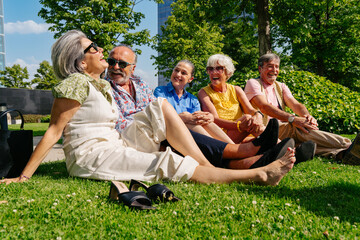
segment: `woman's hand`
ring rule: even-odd
[[[265,129],[265,126],[263,124],[263,118],[261,114],[256,114],[252,116],[252,120],[253,122],[251,130],[250,128],[250,133],[255,136],[257,136],[261,134]]]
[[[192,113],[192,114],[188,112],[184,112],[179,114],[180,118],[182,119],[185,124],[200,125],[206,125],[210,123],[214,122],[214,116],[210,113],[208,112],[199,111]]]
[[[244,114],[241,118],[237,119],[236,122],[241,121],[241,122],[239,125],[240,130],[248,132],[255,136],[257,136],[261,134],[264,130],[265,128],[262,122],[262,118],[261,120],[256,116],[257,114],[254,116],[252,116],[248,114]]]
[[[19,177],[15,178],[9,178],[0,180],[0,184],[5,183],[7,185],[11,183],[14,183],[23,182],[27,180],[26,178],[22,178]]]
[[[196,124],[199,125],[206,125],[211,123],[214,122],[214,117],[211,113],[207,112],[199,111],[197,111],[192,114],[192,115],[196,120]]]

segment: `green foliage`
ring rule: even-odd
[[[155,60],[155,64],[163,76],[170,79],[171,73],[178,61],[185,59],[192,61],[195,66],[195,78],[196,80],[191,83],[200,84],[205,79],[207,78],[204,71],[207,59],[210,55],[221,52],[223,36],[221,34],[221,30],[219,27],[209,24],[205,19],[205,11],[192,11],[192,8],[188,8],[188,1],[184,0],[179,0],[172,4],[173,11],[171,16],[168,19],[164,27],[162,25],[162,35],[157,35],[158,45],[152,47],[159,52],[158,56],[152,56]],[[198,8],[200,4],[194,3],[193,8]]]
[[[5,71],[0,71],[0,82],[4,87],[13,88],[26,88],[30,89],[31,87],[31,83],[24,80],[29,78],[27,67],[22,68],[19,64],[15,64],[11,67],[5,67]]]
[[[353,134],[359,131],[360,115],[360,93],[352,91],[342,85],[334,83],[325,78],[309,72],[301,71],[282,70],[279,75],[277,80],[280,82],[284,82],[289,88],[293,95],[298,101],[306,106],[312,116],[313,116],[317,119],[320,129],[326,131],[341,134]],[[260,75],[256,71],[243,74],[237,79],[232,78],[228,81],[230,83],[244,87],[247,80],[251,78],[256,78]]]
[[[356,91],[360,91],[360,33],[360,1],[356,0],[332,0],[310,1],[284,0],[279,0],[275,1],[271,1],[271,15],[273,19],[272,35],[278,48],[282,48],[283,52],[291,55],[291,63],[300,69],[317,73],[318,75],[326,77],[334,82],[338,82]]]
[[[52,67],[48,61],[44,60],[45,61],[41,62],[36,74],[33,76],[36,77],[32,80],[32,84],[37,84],[35,88],[38,89],[48,90],[53,89],[51,88],[59,82],[59,81],[55,76],[54,72]]]
[[[40,121],[43,123],[49,123],[51,118],[51,115],[47,115],[42,117],[41,117]]]
[[[251,1],[243,1],[240,5],[238,1],[231,1],[189,0],[180,0],[172,3],[172,14],[168,19],[164,27],[162,27],[162,35],[157,35],[158,45],[153,48],[159,52],[159,56],[153,56],[158,69],[166,78],[170,78],[171,73],[173,68],[179,60],[187,59],[193,62],[195,66],[195,73],[194,80],[191,82],[192,90],[200,89],[208,83],[208,77],[205,71],[207,60],[212,54],[223,53],[229,55],[237,65],[238,71],[247,71],[256,66],[256,62],[258,53],[256,37],[256,26],[254,29],[252,18],[249,14],[245,14],[244,11],[253,7]]]
[[[149,45],[151,42],[149,30],[135,31],[144,17],[143,13],[134,11],[136,4],[142,1],[134,0],[59,0],[39,0],[43,7],[37,14],[47,22],[53,25],[48,29],[55,32],[54,38],[58,38],[64,33],[70,30],[75,29],[81,30],[86,34],[88,38],[95,42],[100,46],[104,48],[104,54],[114,46],[120,42],[130,45]],[[140,54],[140,50],[136,51]]]
[[[45,115],[35,114],[25,114],[23,115],[25,123],[38,123],[42,121],[40,120],[44,117],[46,117]],[[17,116],[16,119],[20,119],[20,116]]]

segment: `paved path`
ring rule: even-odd
[[[54,161],[61,160],[65,159],[65,157],[64,153],[62,149],[62,145],[60,144],[55,144],[53,148],[50,151],[43,161],[44,162],[49,162]],[[33,142],[34,148],[39,143],[42,138],[42,136],[36,136],[33,138]]]

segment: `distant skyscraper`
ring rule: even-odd
[[[170,17],[171,13],[171,9],[170,5],[172,4],[173,0],[164,0],[164,4],[158,4],[158,34],[162,34],[161,30],[161,26],[164,25],[169,15]],[[160,74],[158,76],[158,84],[159,86],[166,85],[167,83],[165,78]]]
[[[3,4],[3,0],[0,0],[0,69],[1,71],[5,70],[5,42],[4,25],[4,15]]]

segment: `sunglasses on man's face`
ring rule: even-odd
[[[117,60],[112,58],[108,58],[107,61],[109,65],[113,67],[117,64],[118,64],[119,68],[125,69],[123,68],[125,68],[129,65],[134,65],[134,64],[126,62],[122,60]]]
[[[97,52],[93,52],[96,53],[99,51],[98,48],[97,44],[93,42],[84,50],[84,54],[86,54],[91,48],[95,48],[93,49]]]

